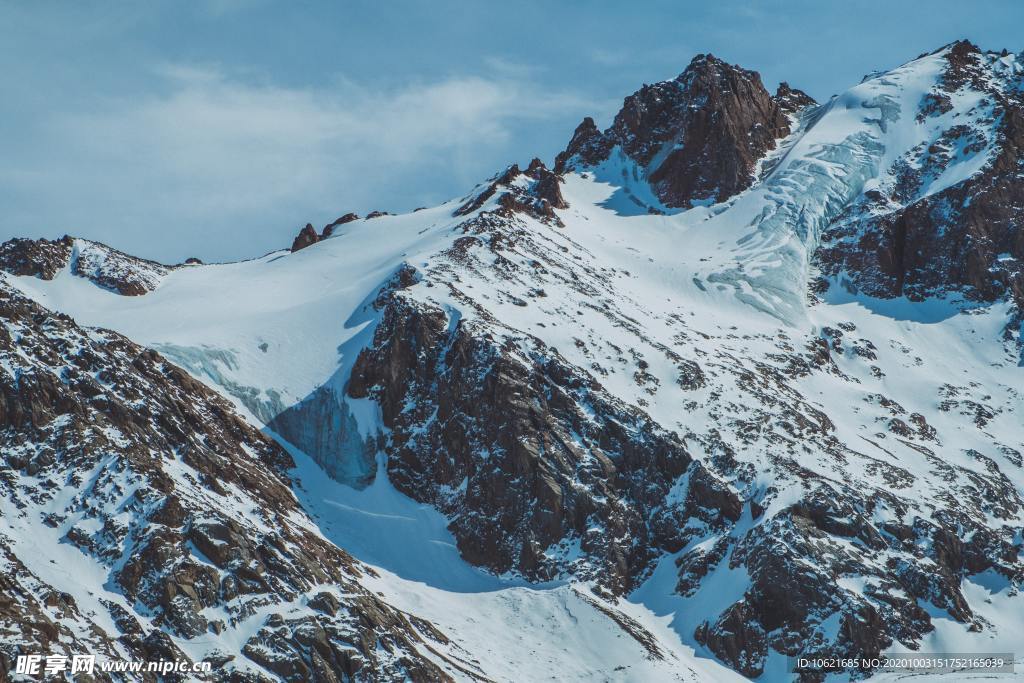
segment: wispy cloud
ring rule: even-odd
[[[477,151],[501,146],[518,126],[531,125],[590,108],[590,103],[572,93],[545,90],[531,82],[528,72],[505,65],[491,76],[455,76],[431,82],[412,82],[399,87],[377,87],[342,78],[322,87],[284,87],[248,74],[232,74],[215,67],[176,64],[161,66],[153,75],[161,82],[146,97],[109,99],[88,109],[58,112],[44,123],[51,148],[47,154],[28,161],[46,165],[33,174],[31,162],[8,170],[6,179],[29,191],[42,191],[32,184],[45,182],[52,200],[95,216],[104,212],[113,239],[128,248],[137,247],[126,223],[144,220],[173,227],[174,241],[201,250],[211,225],[266,248],[251,230],[271,219],[288,225],[309,215],[363,206],[393,191],[397,202],[410,201],[406,186],[422,173],[447,173],[469,184],[481,178]]]

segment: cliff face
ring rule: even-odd
[[[348,389],[354,398],[372,397],[382,408],[383,424],[390,430],[388,475],[397,488],[408,495],[432,504],[455,520],[451,527],[464,558],[499,573],[513,571],[540,581],[572,574],[581,579],[590,579],[618,594],[628,591],[661,552],[681,549],[692,537],[685,520],[703,519],[716,528],[739,517],[742,504],[727,486],[694,462],[679,438],[607,393],[591,374],[573,365],[540,340],[513,329],[450,318],[442,309],[395,294],[388,297],[372,346],[359,353]],[[685,474],[691,483],[688,493],[670,506],[663,505],[670,488]],[[578,545],[579,554],[568,553],[569,545]]]

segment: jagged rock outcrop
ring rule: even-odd
[[[321,234],[321,239],[330,237],[338,226],[354,221],[359,220],[358,214],[351,212],[343,215],[325,226],[324,227]]]
[[[604,390],[591,373],[572,364],[539,339],[493,321],[473,322],[407,296],[411,286],[434,286],[421,278],[397,278],[374,303],[383,311],[371,345],[358,355],[347,389],[350,397],[375,399],[388,429],[388,477],[397,488],[415,499],[431,503],[453,518],[451,527],[464,558],[499,573],[514,571],[535,579],[548,579],[569,572],[596,580],[616,594],[631,589],[660,551],[681,549],[699,528],[717,528],[739,518],[742,504],[728,486],[693,461],[680,440]],[[472,263],[511,240],[524,239],[499,213],[497,223],[485,215],[474,221],[480,237],[468,235],[455,242],[449,256],[463,263]]]
[[[560,186],[561,180],[557,174],[549,170],[539,158],[534,158],[531,162],[524,174],[536,181],[529,189],[530,194],[542,203],[542,207],[536,209],[541,215],[548,216],[551,215],[543,209],[548,207],[552,209],[565,209],[569,206],[561,192]]]
[[[311,224],[307,223],[294,238],[290,251],[293,253],[312,245],[319,241],[320,237]]]
[[[676,79],[645,86],[625,100],[612,125],[601,134],[588,116],[577,128],[567,148],[556,160],[555,170],[560,173],[572,168],[584,168],[602,163],[616,147],[643,170],[655,194],[667,207],[688,208],[695,203],[720,202],[749,187],[753,181],[756,162],[776,146],[776,140],[790,134],[790,123],[787,115],[814,102],[804,93],[784,87],[774,99],[764,87],[758,74],[727,63],[711,55],[698,55]]]
[[[37,277],[44,280],[52,280],[58,272],[68,265],[75,241],[68,235],[58,240],[15,238],[0,245],[0,268],[14,275]]]
[[[480,209],[493,197],[497,196],[498,212],[505,215],[523,213],[553,225],[563,225],[555,210],[569,208],[563,197],[560,188],[561,179],[558,174],[547,169],[541,160],[534,158],[525,172],[522,172],[517,164],[513,164],[470,198],[453,213],[457,216],[468,215]]]
[[[566,148],[556,156],[554,167],[556,173],[561,174],[569,170],[568,162],[573,161],[585,166],[591,166],[600,163],[609,150],[605,147],[603,137],[593,118],[586,116],[575,130]]]
[[[787,82],[783,81],[779,85],[773,98],[780,108],[785,114],[792,115],[797,114],[808,108],[817,105],[816,101],[806,93],[798,89],[792,88]]]

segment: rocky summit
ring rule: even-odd
[[[811,97],[783,83],[774,98],[765,88],[758,73],[725,62],[711,55],[697,55],[683,73],[673,80],[645,86],[627,98],[611,126],[602,134],[589,116],[578,127],[567,149],[555,160],[558,171],[606,163],[613,155],[620,155],[641,171],[656,196],[666,207],[683,208],[726,200],[752,184],[756,163],[792,130],[790,116],[815,103]]]
[[[869,658],[892,652],[1014,653],[1024,658],[1024,312],[1024,56],[960,41],[873,75],[821,104],[785,82],[772,95],[755,72],[700,54],[677,77],[633,92],[605,130],[586,117],[552,164],[511,165],[451,202],[405,214],[345,214],[319,232],[307,223],[288,248],[240,263],[160,265],[81,238],[9,240],[0,250],[0,680],[13,679],[18,655],[33,653],[208,662],[211,670],[170,680],[276,681],[435,680],[821,681],[893,675],[849,663],[832,672],[790,670],[790,657]]]

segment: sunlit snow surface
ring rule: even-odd
[[[598,169],[568,176],[561,189],[571,208],[559,212],[564,229],[525,219],[537,240],[579,267],[591,296],[565,284],[546,283],[546,297],[522,306],[511,301],[503,283],[484,273],[460,272],[460,289],[507,326],[536,336],[582,368],[599,361],[612,369],[600,382],[613,396],[643,408],[662,425],[683,434],[712,422],[704,395],[683,391],[674,380],[675,367],[654,349],[668,346],[686,357],[705,349],[745,362],[776,351],[779,334],[795,341],[841,322],[855,323],[858,335],[876,341],[881,378],[849,355],[836,360],[851,382],[817,372],[797,382],[806,399],[836,420],[836,438],[871,452],[882,410],[865,400],[872,393],[884,394],[927,419],[941,434],[943,458],[966,469],[979,467],[964,452],[979,447],[978,435],[937,410],[939,384],[973,382],[998,405],[1021,409],[1024,370],[1000,339],[1009,311],[1006,303],[964,313],[961,301],[876,300],[834,290],[820,305],[806,305],[809,258],[825,225],[867,187],[883,183],[893,161],[947,127],[951,116],[982,116],[968,94],[945,115],[918,122],[914,113],[939,73],[941,56],[929,56],[861,83],[805,117],[764,180],[728,202],[672,215],[650,215],[634,208],[655,201],[619,156]],[[167,273],[157,290],[143,297],[119,297],[65,271],[50,283],[30,278],[7,278],[43,305],[70,314],[81,324],[109,327],[160,351],[230,397],[252,419],[264,423],[325,385],[342,387],[358,352],[369,340],[378,315],[369,303],[402,262],[427,272],[462,232],[454,201],[434,209],[349,223],[324,242],[294,254],[279,252],[242,263],[181,268]],[[667,659],[659,661],[577,594],[588,589],[565,581],[543,586],[486,574],[460,560],[444,517],[394,491],[383,472],[363,491],[332,481],[310,459],[292,449],[297,461],[296,493],[327,537],[380,571],[368,584],[400,608],[429,619],[454,640],[466,668],[495,680],[738,681],[693,639],[694,628],[741,596],[748,582],[745,571],[720,563],[691,598],[675,596],[675,556],[664,557],[649,580],[617,607],[653,632]],[[992,625],[978,634],[939,614],[920,651],[1024,652],[1024,600],[994,578],[978,575],[964,587],[971,609]],[[884,451],[915,476],[922,501],[941,489],[919,454],[891,439]],[[662,380],[653,399],[612,356],[611,346],[634,350],[650,361],[649,373]],[[978,171],[987,159],[984,151],[945,169],[925,190],[932,194]],[[1024,444],[1020,414],[1008,410],[993,417],[990,430],[1007,444]],[[376,406],[352,402],[349,408],[363,437],[380,428]],[[617,314],[637,322],[642,338],[587,304],[603,297],[613,300]],[[473,316],[443,291],[416,286],[412,295]],[[809,453],[803,465],[828,476],[843,476],[826,457]],[[784,658],[773,654],[762,680],[790,680]],[[1007,464],[1001,470],[1024,492],[1024,472]],[[742,454],[760,472],[768,472],[758,453]],[[787,505],[795,491],[782,490],[772,505]],[[867,485],[886,486],[879,477],[858,471]],[[737,530],[756,524],[746,509]],[[884,680],[929,680],[886,673]],[[854,577],[843,586],[863,591]],[[691,443],[697,459],[707,456]]]

